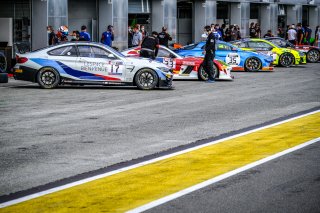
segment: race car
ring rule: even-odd
[[[100,43],[88,42],[69,42],[44,48],[39,50],[24,54],[17,54],[16,59],[17,63],[14,68],[14,79],[36,82],[43,88],[50,89],[62,84],[78,84],[83,85],[87,84],[94,85],[132,85],[136,86],[140,89],[147,90],[157,87],[162,87],[171,88],[173,75],[171,69],[159,62],[144,59],[130,58],[126,57],[120,53],[109,47]]]
[[[282,38],[278,37],[270,37],[265,39],[281,47],[285,48],[289,48],[297,50],[304,53],[306,56],[307,61],[313,63],[320,61],[320,48],[315,46],[307,45],[294,45],[288,41]]]
[[[233,44],[244,50],[249,51],[255,51],[267,54],[273,56],[274,60],[273,64],[275,65],[279,65],[285,67],[289,67],[294,64],[297,65],[306,63],[306,57],[303,53],[296,50],[286,48],[282,48],[279,46],[271,42],[264,39],[243,39],[241,40],[232,42],[232,45]]]
[[[158,54],[155,60],[156,60],[170,67],[173,71],[174,75],[174,79],[192,79],[207,80],[208,77],[204,70],[202,65],[203,61],[203,58],[197,57],[183,57],[174,52],[168,48],[164,46],[160,45],[159,49]],[[234,78],[230,73],[231,67],[224,63],[218,60],[214,60],[214,74],[216,79],[225,80],[233,80]],[[122,53],[127,56],[139,57],[140,53],[140,47],[135,47],[123,51]]]
[[[253,52],[244,51],[236,47],[229,43],[221,41],[217,41],[216,44],[215,59],[220,60],[231,66],[233,71],[273,71],[274,69],[273,64],[272,66],[273,59],[271,56],[264,54]],[[187,56],[204,57],[203,50],[204,52],[205,42],[201,42],[189,45],[173,50],[177,53],[182,56]]]

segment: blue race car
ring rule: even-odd
[[[267,71],[273,71],[274,69],[272,64],[273,60],[274,60],[272,56],[266,54],[247,51],[242,50],[231,44],[226,42],[221,41],[217,41],[216,46],[215,59],[223,61],[232,67],[232,71],[260,71],[258,70]],[[181,48],[175,50],[175,52],[182,56],[189,56],[204,57],[203,53],[205,45],[205,41],[185,46]]]

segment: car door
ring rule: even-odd
[[[240,64],[241,60],[240,55],[237,50],[237,49],[232,50],[232,47],[224,43],[216,43],[216,46],[215,59],[221,60],[225,62],[229,65],[233,66],[237,66]]]
[[[274,60],[276,57],[276,53],[273,52],[274,47],[269,44],[265,42],[259,41],[249,41],[248,44],[249,48],[255,49],[258,53],[259,52],[272,56]]]
[[[175,69],[176,67],[175,57],[167,50],[165,49],[160,47],[157,55],[156,60],[162,63],[163,63],[172,69]]]
[[[47,52],[48,56],[48,58],[51,62],[51,66],[58,70],[60,74],[67,74],[73,76],[69,71],[73,69],[75,66],[78,57],[77,50],[75,45],[67,45],[69,46],[64,46],[56,48]]]
[[[113,54],[108,50],[98,46],[88,45],[77,45],[79,55],[76,66],[79,71],[79,78],[86,80],[98,81],[102,80],[103,81],[123,81],[125,73],[124,74],[125,66],[121,59]]]

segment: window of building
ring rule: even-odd
[[[217,2],[217,19],[229,19],[229,4],[231,3],[225,2]]]
[[[259,19],[259,16],[260,4],[255,3],[251,3],[250,6],[250,19]]]

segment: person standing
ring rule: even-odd
[[[214,33],[211,31],[211,27],[207,25],[206,27],[205,25],[205,29],[208,33],[208,35],[205,46],[205,52],[204,50],[205,55],[203,63],[203,67],[205,71],[208,75],[208,79],[207,82],[210,83],[214,83],[215,79],[215,75],[213,71],[213,66],[214,66],[213,62],[215,55],[215,45],[216,41]]]
[[[257,22],[255,25],[256,36],[255,37],[257,38],[261,38],[261,29],[259,24]]]
[[[80,34],[79,31],[73,31],[72,36],[71,42],[72,41],[79,41],[79,39],[80,35],[78,34]]]
[[[302,45],[303,43],[304,37],[304,33],[302,27],[300,23],[298,23],[297,26],[297,45]]]
[[[90,41],[91,39],[90,35],[87,31],[87,28],[84,24],[81,28],[80,36],[79,41]]]
[[[101,43],[102,43],[108,46],[112,47],[112,41],[114,40],[114,36],[113,27],[114,26],[110,25],[107,27],[107,31],[105,31],[102,35],[101,39]]]
[[[148,36],[144,38],[142,44],[141,43],[140,57],[149,58],[153,59],[154,60],[158,53],[159,47],[158,33],[154,31],[153,31],[151,36]]]
[[[320,30],[317,30],[317,34],[315,36],[315,46],[318,46],[320,49]]]
[[[305,32],[306,44],[310,45],[310,41],[312,33],[312,30],[308,24],[305,26]]]
[[[274,37],[274,35],[273,35],[271,30],[266,31],[268,32],[263,36],[263,38]]]
[[[132,27],[130,26],[128,26],[128,48],[131,48],[132,46],[133,32]]]
[[[231,41],[232,37],[233,25],[229,25],[229,26],[225,31],[225,41],[227,42]]]
[[[142,34],[143,39],[148,36],[149,36],[149,33],[146,31],[144,26],[142,24],[140,27],[140,31]]]
[[[293,44],[295,44],[296,40],[297,33],[295,29],[294,30],[292,26],[290,26],[288,31],[287,33],[288,37],[288,41]]]
[[[162,27],[162,32],[161,32],[158,34],[159,44],[168,47],[168,41],[172,41],[172,37],[167,33],[167,29],[166,27]]]
[[[58,43],[58,39],[55,33],[54,34],[54,30],[52,26],[47,26],[48,39],[48,43],[49,45],[53,45],[57,43]]]
[[[250,24],[249,31],[250,38],[255,38],[256,36],[256,30],[253,22]]]
[[[132,47],[141,46],[142,42],[142,34],[139,30],[139,28],[140,27],[136,26],[135,25],[132,39]]]

